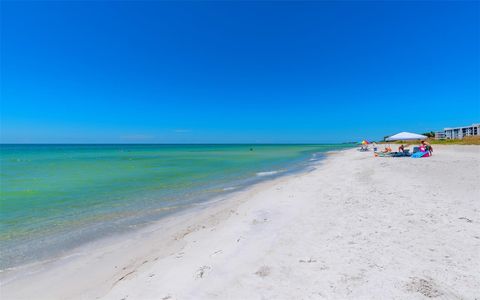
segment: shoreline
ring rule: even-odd
[[[187,177],[182,179],[185,183],[181,188],[169,183],[165,176],[158,178],[153,174],[163,174],[163,171],[149,171],[158,169],[159,161],[148,161],[157,167],[136,174],[138,178],[153,178],[162,184],[161,192],[154,184],[133,183],[134,189],[117,189],[118,184],[110,184],[111,188],[99,197],[86,186],[79,194],[79,203],[71,203],[72,207],[67,206],[58,199],[41,199],[47,209],[42,210],[43,203],[39,202],[39,212],[53,210],[47,206],[49,201],[61,203],[65,211],[52,216],[45,213],[43,220],[38,217],[30,222],[37,221],[40,229],[30,238],[17,238],[15,229],[24,234],[29,222],[20,222],[14,219],[5,219],[6,224],[19,224],[6,228],[6,238],[0,250],[3,254],[0,261],[1,269],[0,273],[27,265],[55,259],[84,245],[114,235],[123,234],[149,224],[178,211],[186,209],[199,203],[218,198],[225,198],[230,193],[247,188],[252,185],[286,175],[299,172],[308,167],[310,160],[325,150],[320,149],[316,152],[312,151],[287,160],[283,158],[274,163],[265,159],[256,159],[263,165],[252,165],[235,169],[239,172],[227,170],[223,173],[222,169],[217,167],[217,173],[199,173],[198,166],[192,166],[194,172],[188,173]],[[142,152],[130,154],[121,161],[131,161],[125,158],[149,157],[149,152]],[[92,210],[88,205],[89,199],[104,198],[109,205],[101,205],[102,201],[92,201],[96,208]],[[210,149],[195,149],[201,151],[207,150],[205,155],[193,155],[205,158],[211,168],[212,162],[208,161]],[[233,151],[227,147],[227,154],[220,158],[221,163],[229,163],[228,152]],[[196,171],[200,176],[209,177],[210,181],[194,178]],[[134,170],[143,166],[133,163],[128,168]],[[233,149],[234,157],[242,156],[238,149]],[[99,182],[112,179],[110,175],[105,176]],[[134,192],[136,187],[146,187],[138,193]],[[182,171],[182,162],[174,166]],[[259,154],[252,157],[260,157],[265,150],[259,150]],[[189,155],[179,154],[181,158],[188,159]],[[188,149],[180,149],[180,153],[188,153]],[[8,199],[12,203],[22,203],[14,199]],[[178,159],[175,155],[166,156],[170,159]],[[166,150],[162,148],[156,150],[161,154]],[[27,221],[28,213],[21,215]],[[120,149],[116,149],[122,153],[127,153]],[[102,190],[94,185],[94,189]],[[73,146],[69,151],[76,150]],[[110,160],[109,165],[115,165]],[[251,162],[256,160],[250,157]],[[89,180],[94,181],[95,176]],[[76,223],[80,226],[70,225]]]
[[[77,260],[90,260],[92,255],[97,256],[102,256],[112,251],[111,249],[118,246],[131,248],[129,257],[123,263],[128,264],[135,255],[141,261],[146,254],[143,250],[138,252],[133,249],[132,244],[141,241],[146,241],[154,234],[158,234],[157,240],[183,232],[190,232],[193,223],[203,222],[210,217],[206,215],[221,214],[223,210],[228,209],[232,206],[240,205],[239,198],[244,198],[245,194],[251,194],[268,187],[275,182],[285,180],[290,177],[302,175],[309,173],[331,155],[338,152],[347,150],[343,149],[316,153],[317,158],[320,153],[321,158],[313,160],[310,158],[304,161],[302,167],[296,163],[292,169],[270,174],[260,175],[256,174],[257,179],[251,178],[252,183],[245,184],[232,190],[226,190],[221,194],[206,200],[190,204],[185,207],[163,216],[156,220],[152,220],[145,224],[139,224],[139,228],[124,232],[119,232],[112,235],[93,240],[83,245],[69,249],[64,253],[48,259],[29,263],[5,269],[0,271],[0,281],[3,287],[18,281],[27,282],[31,280],[42,281],[42,277],[48,277],[61,269],[86,264]],[[104,281],[115,276],[115,272],[103,272]],[[117,262],[104,267],[117,268],[112,265],[122,264],[122,262]]]
[[[419,160],[373,158],[372,152],[362,153],[352,149],[336,151],[314,165],[314,170],[288,175],[258,183],[244,190],[234,191],[224,200],[204,203],[191,210],[176,213],[139,231],[125,240],[107,241],[103,244],[93,244],[77,255],[52,263],[47,269],[6,283],[2,278],[2,295],[7,299],[94,299],[158,299],[231,298],[235,299],[280,298],[382,298],[413,298],[439,294],[452,298],[472,298],[480,286],[480,277],[472,271],[479,268],[480,233],[480,208],[473,198],[480,188],[471,184],[479,179],[480,147],[470,146],[438,146],[433,157]],[[423,170],[432,172],[424,178]],[[426,202],[422,195],[427,195],[430,200]]]

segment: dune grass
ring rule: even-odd
[[[463,145],[480,145],[480,136],[467,136],[469,137],[465,137],[462,139],[448,139],[442,140],[428,139],[429,144],[443,144],[450,145],[448,144]]]
[[[437,140],[430,138],[426,140],[429,143],[433,145],[480,145],[480,136],[467,136],[469,137],[465,137],[462,139],[451,139]],[[412,145],[416,144],[420,144],[421,140],[415,141],[416,140],[412,140],[410,141],[403,141],[387,142],[383,142],[381,143],[402,144],[408,144]]]

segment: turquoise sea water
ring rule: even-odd
[[[0,250],[1,256],[0,269],[8,268],[54,256],[89,241],[147,223],[164,215],[264,179],[308,166],[311,161],[320,158],[322,152],[346,147],[341,145],[0,145]]]

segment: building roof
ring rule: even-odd
[[[474,123],[474,124],[466,126],[453,127],[449,128],[444,128],[444,130],[449,130],[460,129],[464,128],[475,127],[480,126],[480,123]]]

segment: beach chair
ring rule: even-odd
[[[362,145],[360,149],[357,149],[362,152],[369,151],[368,146],[364,146]]]

